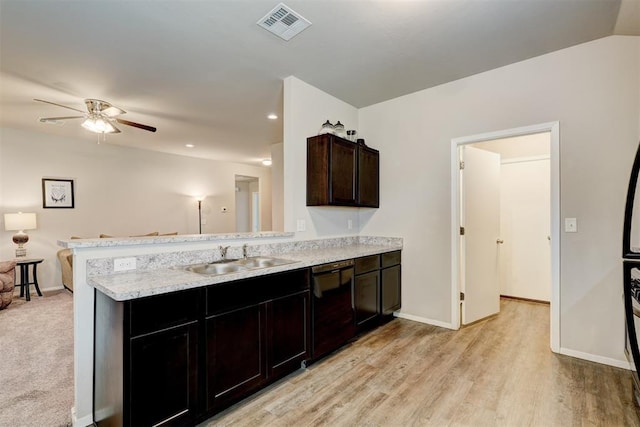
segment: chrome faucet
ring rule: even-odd
[[[248,245],[245,243],[242,247],[243,260],[244,259],[246,260],[248,256],[247,251],[248,253]]]
[[[229,248],[229,246],[219,246],[220,253],[222,260],[224,260],[226,259],[227,251]]]

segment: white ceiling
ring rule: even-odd
[[[640,35],[639,0],[616,0],[341,0],[288,0],[284,3],[312,22],[312,26],[287,43],[257,26],[255,22],[273,8],[279,0],[139,0],[135,1],[63,0],[0,0],[0,125],[95,141],[98,137],[79,127],[80,121],[69,121],[63,126],[39,123],[38,117],[75,115],[72,111],[31,100],[39,98],[82,109],[84,97],[103,99],[129,112],[122,118],[158,127],[156,134],[121,125],[122,133],[107,136],[107,142],[177,154],[257,164],[260,159],[270,156],[270,144],[282,142],[282,78],[293,75],[359,108],[546,53],[613,34]],[[274,122],[265,118],[272,111],[281,117]],[[186,143],[197,145],[192,149],[184,148]]]

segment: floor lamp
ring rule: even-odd
[[[198,219],[199,229],[199,234],[202,234],[202,201],[204,200],[205,196],[197,196],[196,199],[198,203],[199,221]]]

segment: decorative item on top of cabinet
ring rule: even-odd
[[[325,134],[334,134],[335,132],[335,127],[328,119],[321,127],[320,132],[319,130],[318,135]]]
[[[369,147],[359,145],[335,135],[325,134],[307,138],[307,206],[320,206],[325,205],[367,207],[379,207],[379,152]]]

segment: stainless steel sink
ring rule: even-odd
[[[250,269],[260,268],[264,268],[282,265],[293,263],[294,261],[284,259],[265,257],[250,257],[252,258],[240,259],[235,262]]]
[[[251,258],[232,260],[223,260],[205,264],[199,264],[182,267],[184,270],[204,275],[220,275],[238,272],[240,271],[260,269],[295,263],[295,261],[284,259],[268,257],[249,257]]]
[[[211,275],[217,275],[231,273],[247,269],[244,266],[236,264],[233,262],[222,263],[221,261],[217,263],[205,264],[201,264],[189,266],[185,267],[185,270],[200,274]]]

